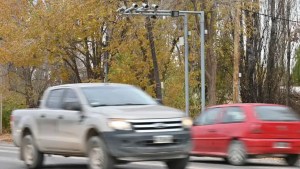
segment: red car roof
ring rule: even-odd
[[[283,105],[278,104],[262,103],[235,103],[231,104],[225,104],[210,106],[206,108],[220,107],[224,107],[237,106],[243,107],[252,106],[282,106],[286,107]]]

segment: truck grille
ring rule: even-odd
[[[132,126],[135,132],[145,132],[143,133],[150,132],[168,132],[177,131],[181,131],[183,130],[182,123],[182,119],[180,118],[176,118],[172,119],[154,119],[136,120],[132,120],[128,121],[132,124]]]

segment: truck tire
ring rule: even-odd
[[[105,144],[101,138],[96,136],[94,136],[89,139],[87,144],[88,152],[88,168],[91,169],[113,169],[115,163],[113,157],[108,153],[107,148]]]
[[[286,162],[289,166],[295,166],[297,163],[299,159],[299,155],[297,154],[290,154],[288,155],[284,158]]]
[[[44,154],[39,151],[37,147],[31,134],[27,134],[22,138],[21,149],[20,154],[21,152],[21,157],[24,161],[28,169],[38,169],[42,167],[44,159]]]
[[[247,155],[244,144],[240,141],[239,140],[236,140],[232,141],[230,145],[229,144],[227,159],[229,163],[233,165],[240,166],[245,164],[247,159]]]
[[[187,158],[177,159],[168,160],[166,163],[168,167],[168,169],[185,169],[187,167],[189,159],[189,157],[185,157]]]

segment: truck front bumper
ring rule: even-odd
[[[187,157],[191,149],[190,132],[189,130],[183,130],[185,131],[169,132],[142,133],[129,132],[125,133],[119,132],[111,132],[101,133],[107,146],[110,154],[118,159],[122,160],[131,161],[159,160],[165,160],[170,159],[183,158]],[[158,144],[154,143],[153,138],[155,136],[162,136],[166,135],[173,136],[173,143],[162,144]]]

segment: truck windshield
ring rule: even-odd
[[[115,106],[134,105],[153,105],[158,104],[153,98],[141,90],[137,88],[129,86],[99,86],[95,87],[83,87],[82,90],[89,103],[92,107],[109,106]]]

